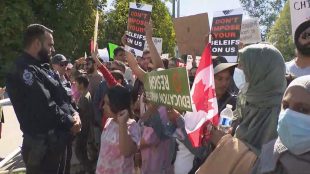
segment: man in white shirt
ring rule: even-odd
[[[291,74],[297,77],[303,76],[306,75],[310,75],[310,20],[303,22],[297,29],[296,29],[294,41],[296,46],[296,58],[290,61],[291,62],[286,62],[287,73]]]

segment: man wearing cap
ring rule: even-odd
[[[212,60],[214,71],[215,90],[218,103],[218,111],[221,112],[226,106],[226,104],[229,104],[233,106],[233,110],[235,109],[236,103],[236,96],[232,95],[229,91],[229,86],[230,88],[232,79],[231,81],[233,75],[234,69],[237,65],[237,63],[228,63],[226,59],[223,57],[219,56]]]
[[[294,42],[296,46],[296,58],[286,63],[287,72],[297,77],[303,76],[306,75],[310,75],[310,20],[304,22],[298,26],[295,32],[294,38]]]
[[[73,108],[77,110],[77,106],[76,105],[73,101],[72,94],[72,87],[70,82],[68,78],[67,80],[66,74],[67,68],[69,62],[64,55],[60,54],[56,54],[51,60],[51,64],[54,71],[54,78],[61,83],[65,90],[67,94],[66,96],[68,103],[70,103]],[[72,153],[72,146],[73,136],[68,142],[66,151],[67,155],[62,158],[63,162],[61,162],[65,164],[69,164],[71,163]],[[64,168],[65,166],[66,170],[65,168],[66,173],[64,174],[70,173],[70,165],[67,165],[63,166],[60,167]]]
[[[51,60],[52,67],[55,72],[55,76],[53,76],[57,79],[59,79],[63,86],[66,90],[69,96],[73,95],[72,94],[71,90],[71,86],[70,81],[65,77],[68,63],[68,61],[64,55],[60,54],[56,54]]]

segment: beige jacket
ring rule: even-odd
[[[210,155],[197,171],[196,174],[249,174],[257,158],[257,156],[240,140],[229,135],[224,135],[226,136],[222,137],[214,151]]]

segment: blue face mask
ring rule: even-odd
[[[285,109],[287,110],[281,112],[279,116],[278,126],[277,130],[281,141],[282,141],[283,145],[287,147],[290,152],[296,155],[300,155],[302,154],[310,151],[310,115],[303,114],[289,109]]]

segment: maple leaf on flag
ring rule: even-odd
[[[197,147],[201,146],[201,141],[210,141],[211,129],[207,128],[211,125],[218,125],[218,113],[217,102],[215,93],[214,80],[214,75],[212,62],[211,47],[210,42],[205,48],[201,57],[201,60],[197,70],[193,86],[191,90],[191,94],[193,106],[193,112],[188,112],[184,115],[185,125],[186,130],[193,147]]]
[[[207,99],[205,99],[209,96],[215,96],[215,91],[211,86],[205,90],[205,83],[204,85],[201,79],[199,82],[195,84],[195,90],[192,97],[194,103],[195,103],[197,111],[201,110],[206,112],[207,113],[208,111],[213,109],[212,104],[213,104],[212,100],[211,102]],[[203,92],[203,93],[200,92],[204,91]]]

